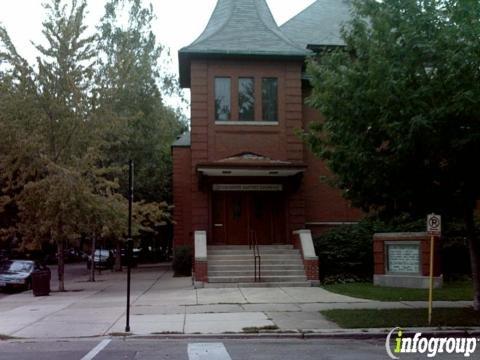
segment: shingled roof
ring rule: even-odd
[[[281,31],[292,40],[305,49],[308,45],[315,46],[340,46],[345,45],[340,33],[341,28],[343,24],[351,20],[351,0],[318,0],[295,16],[280,27]]]
[[[204,32],[190,45],[179,50],[180,66],[180,82],[182,86],[189,86],[189,69],[190,59],[194,57],[215,56],[284,57],[305,57],[309,52],[287,37],[279,28],[275,21],[265,0],[218,0],[216,7]]]

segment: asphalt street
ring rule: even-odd
[[[68,341],[22,342],[0,342],[0,360],[65,360],[160,360],[257,360],[329,360],[333,359],[352,360],[364,360],[389,359],[386,353],[384,340],[345,340],[323,339],[305,340],[285,339],[269,340],[245,339],[215,340],[187,339],[183,338],[167,340],[155,339],[148,340],[96,339]],[[420,355],[412,356],[402,355],[400,359],[427,359],[427,355]],[[445,356],[438,355],[435,359],[460,359],[465,357],[450,355]]]

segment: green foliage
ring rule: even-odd
[[[470,212],[480,195],[480,167],[472,165],[472,156],[480,153],[480,43],[477,38],[480,31],[480,3],[476,1],[394,0],[379,2],[375,0],[356,1],[354,20],[342,31],[347,48],[326,51],[308,63],[308,72],[313,88],[309,103],[325,115],[324,123],[314,123],[305,135],[314,152],[323,157],[335,175],[332,180],[356,206],[390,215],[404,211],[421,216],[434,210],[447,214],[463,215],[466,209]]]
[[[86,0],[48,0],[45,5],[46,14],[42,32],[46,41],[36,47],[40,54],[36,66],[32,66],[18,54],[6,30],[0,26],[0,156],[0,241],[9,246],[21,249],[38,249],[47,244],[62,246],[66,243],[78,241],[80,237],[95,237],[113,244],[124,239],[127,231],[126,164],[130,158],[136,161],[135,186],[137,190],[134,206],[133,233],[135,237],[157,238],[162,227],[171,222],[171,208],[165,201],[169,200],[169,175],[171,171],[170,144],[185,126],[179,112],[164,105],[162,92],[173,93],[177,88],[175,83],[167,80],[158,61],[163,48],[157,44],[151,29],[153,9],[141,7],[141,1],[111,1],[107,3],[105,16],[96,34],[88,35],[85,24]],[[116,14],[124,4],[130,9],[128,27],[124,30],[116,23]]]
[[[193,253],[192,248],[188,246],[179,246],[175,248],[172,266],[175,276],[191,276],[192,269]]]
[[[334,322],[342,328],[350,329],[383,328],[390,328],[398,326],[403,328],[414,327],[476,327],[480,325],[480,315],[471,308],[435,308],[433,311],[432,323],[428,324],[428,314],[427,309],[379,309],[357,310],[331,310],[321,311],[321,314],[329,320]]]
[[[355,283],[333,284],[325,285],[324,288],[329,291],[339,294],[351,297],[365,299],[390,302],[409,301],[428,301],[429,292],[424,289],[398,288],[375,286],[371,283]],[[434,301],[466,301],[471,299],[473,294],[473,289],[471,281],[456,281],[454,282],[445,282],[442,288],[434,289]]]
[[[323,283],[351,281],[357,281],[370,279],[373,273],[373,251],[372,240],[374,232],[380,232],[384,225],[374,220],[364,220],[358,224],[341,226],[332,229],[320,236],[314,239],[314,246],[320,262],[320,272]]]
[[[425,219],[413,220],[408,215],[403,215],[394,218],[387,222],[374,217],[369,217],[356,224],[336,227],[314,239],[314,246],[320,261],[322,281],[327,284],[334,283],[343,283],[363,281],[372,281],[373,275],[373,237],[374,233],[397,232],[425,232]],[[441,243],[442,251],[442,271],[447,279],[465,278],[470,272],[468,247],[465,235],[465,225],[454,219],[450,221],[445,220]],[[477,223],[477,231],[480,235],[480,223]]]
[[[170,154],[170,145],[186,128],[186,121],[180,116],[179,112],[164,105],[162,98],[161,89],[168,93],[179,93],[179,88],[170,75],[161,71],[159,64],[165,49],[157,44],[156,38],[151,29],[154,16],[152,7],[142,7],[142,0],[127,1],[113,0],[106,3],[106,12],[99,27],[100,35],[98,45],[100,64],[96,79],[99,85],[97,106],[99,114],[118,118],[116,124],[106,136],[116,138],[115,142],[109,142],[109,147],[104,149],[106,160],[113,164],[125,164],[125,158],[134,160],[136,171],[136,198],[147,201],[171,201],[170,188],[172,166]],[[123,26],[118,19],[125,12],[128,18],[128,25]],[[121,192],[126,195],[127,191],[127,184],[121,180]]]

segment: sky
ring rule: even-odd
[[[151,0],[157,18],[153,27],[158,42],[167,47],[170,51],[172,61],[169,71],[178,74],[178,50],[194,41],[201,33],[205,27],[214,8],[217,0]],[[44,11],[41,5],[43,0],[0,0],[0,22],[7,30],[20,55],[26,58],[29,62],[34,63],[37,53],[31,42],[42,43],[43,38],[41,33]],[[316,0],[266,0],[279,26],[315,1]],[[88,6],[87,25],[93,30],[103,14],[104,0],[88,0]],[[178,105],[177,99],[166,99],[170,105]],[[190,95],[186,92],[187,100]]]

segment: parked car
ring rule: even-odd
[[[48,268],[39,264],[38,262],[27,260],[8,260],[0,263],[0,288],[20,288],[26,290],[31,289],[32,281],[32,273],[36,270],[48,270]]]
[[[94,254],[94,258],[93,260],[95,268],[113,268],[115,261],[114,256],[112,251],[103,249],[96,249]],[[92,264],[92,260],[90,255],[87,261],[87,269],[91,269]]]

